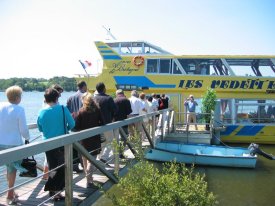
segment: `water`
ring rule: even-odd
[[[259,156],[257,164],[255,169],[233,168],[198,166],[195,167],[195,172],[199,172],[201,174],[205,174],[205,179],[208,184],[209,191],[213,192],[217,197],[220,206],[275,206],[275,193],[274,195],[275,187],[275,161],[269,160]],[[112,205],[111,200],[103,196],[92,206],[108,206]],[[275,147],[270,145],[260,146],[266,152],[275,154]],[[111,193],[119,195],[117,191],[116,186],[111,189]]]
[[[36,123],[39,111],[42,107],[44,99],[44,92],[23,92],[22,100],[21,101],[20,105],[24,107],[25,109],[27,124]],[[1,191],[7,188],[7,183],[5,179],[5,170],[6,170],[4,166],[0,166],[0,191]],[[74,93],[72,92],[63,92],[61,97],[59,99],[60,104],[66,105],[66,102],[69,97]],[[30,130],[31,141],[37,137],[38,137],[35,141],[42,141],[42,138],[37,136],[41,135],[37,129],[32,129],[34,130]],[[38,164],[43,165],[44,159],[44,153],[42,154],[36,155],[35,158],[37,160]],[[7,101],[6,96],[4,92],[0,92],[0,102],[5,101]],[[17,177],[16,182],[16,184],[20,183],[26,180],[28,180],[28,178]]]
[[[274,193],[275,189],[275,162],[262,157],[258,157],[257,165],[255,169],[228,168],[208,167],[201,167],[197,169],[204,172],[210,189],[214,194],[218,195],[219,205],[228,206],[234,205],[235,206],[271,206],[275,205],[275,197]],[[275,147],[272,145],[266,145],[264,146],[260,146],[260,148],[269,153],[275,154]]]
[[[271,206],[275,205],[275,161],[268,160],[259,156],[256,168],[252,169],[227,168],[211,167],[197,167],[195,170],[206,175],[206,180],[209,186],[209,190],[218,196],[219,205],[226,206],[232,206],[230,205],[239,206]],[[36,121],[38,113],[42,106],[43,100],[43,92],[24,92],[21,104],[25,109],[28,124],[37,122]],[[275,146],[271,145],[261,145],[260,148],[269,153],[275,154]],[[102,196],[95,205],[107,206],[111,204],[110,200]],[[61,104],[65,104],[68,97],[74,93],[71,92],[63,92],[59,101]],[[0,101],[6,101],[5,93],[0,92]],[[2,175],[0,178],[1,185],[7,184]],[[30,134],[32,138],[37,136],[37,130],[33,133]],[[0,174],[3,174],[4,167],[0,167]],[[38,141],[42,141],[40,137]],[[246,147],[247,145],[241,145]],[[18,181],[20,178],[17,178]]]

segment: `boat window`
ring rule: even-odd
[[[274,123],[275,121],[275,101],[273,100],[240,100],[236,101],[236,117],[237,123],[247,122],[252,123]]]
[[[157,73],[158,71],[158,59],[147,59],[147,73]]]
[[[232,100],[230,99],[222,99],[220,100],[221,108],[221,120],[225,123],[232,123]]]
[[[181,70],[180,69],[176,63],[174,61],[173,66],[173,74],[182,74]]]
[[[120,53],[119,43],[107,43],[107,45],[117,52]]]
[[[144,45],[145,53],[160,54],[161,52],[155,48],[154,48],[149,45],[145,43]]]
[[[209,60],[205,59],[178,59],[179,62],[187,74],[208,75],[210,74],[210,65]]]
[[[132,45],[132,53],[135,54],[139,54],[143,53],[143,48],[142,43],[138,42],[133,42]]]
[[[129,42],[125,42],[121,43],[121,53],[125,54],[130,53],[132,53],[131,48],[132,50],[131,43]]]
[[[160,59],[160,73],[170,73],[171,61],[170,59]]]
[[[210,71],[209,73],[210,69],[210,65],[206,62],[201,62],[199,66],[199,71],[200,69],[199,74],[204,75],[209,75]]]

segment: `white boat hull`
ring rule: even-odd
[[[234,167],[255,168],[257,159],[257,157],[255,154],[254,156],[250,155],[249,150],[244,148],[232,148],[220,146],[206,145],[190,145],[186,144],[166,143],[159,143],[156,145],[156,149],[152,149],[146,153],[145,158],[149,160],[160,161],[164,162],[175,161],[181,163],[191,164],[206,165],[217,166],[230,167]]]

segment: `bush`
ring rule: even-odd
[[[119,196],[113,196],[112,199],[114,205],[121,206],[183,206],[207,206],[216,205],[215,196],[207,191],[207,184],[204,180],[204,176],[193,173],[193,169],[189,170],[185,168],[183,164],[169,163],[164,163],[161,171],[152,164],[147,161],[141,161],[140,163],[131,168],[127,176],[121,179],[118,185],[118,189],[122,191]]]
[[[217,96],[215,90],[208,88],[205,94],[203,95],[202,100],[202,111],[203,113],[207,113],[209,114],[204,114],[205,116],[205,121],[206,123],[210,123],[211,115],[210,113],[215,109],[215,107]]]

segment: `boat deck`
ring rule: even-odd
[[[198,130],[196,130],[194,125],[191,125],[190,124],[188,132],[186,129],[186,125],[177,125],[175,129],[175,132],[167,134],[166,134],[164,139],[165,141],[174,142],[188,143],[201,144],[210,144],[211,140],[211,136],[210,131],[205,130],[205,126],[203,125],[198,125]]]

